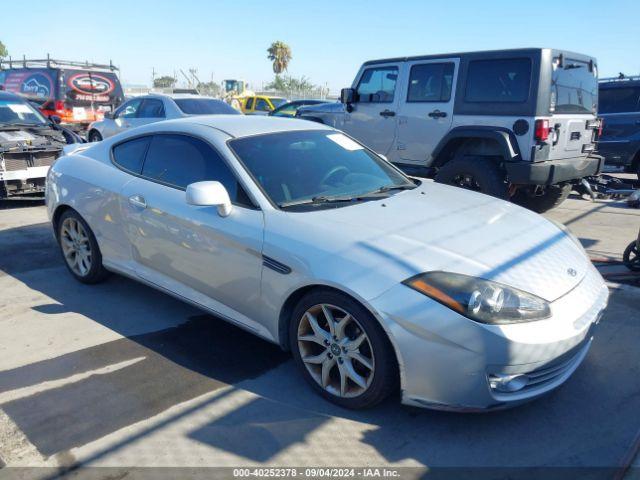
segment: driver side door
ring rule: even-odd
[[[394,143],[396,134],[396,117],[398,105],[398,97],[397,86],[401,68],[401,64],[392,63],[371,66],[363,70],[356,87],[356,101],[353,105],[353,112],[346,113],[343,130],[379,154],[387,155]]]

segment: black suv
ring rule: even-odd
[[[606,165],[624,167],[626,171],[636,173],[640,179],[640,76],[632,77],[626,77],[622,75],[618,78],[612,79],[602,79],[599,83],[599,114],[604,120],[603,131],[598,143],[598,153],[605,157]]]

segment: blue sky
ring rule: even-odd
[[[636,0],[495,1],[452,0],[448,1],[390,0],[378,1],[290,0],[266,2],[252,0],[212,1],[183,0],[172,2],[141,0],[54,1],[48,0],[30,0],[28,8],[18,1],[2,2],[0,38],[13,57],[42,57],[48,52],[56,58],[105,62],[111,59],[120,66],[123,83],[150,84],[152,67],[160,74],[173,74],[174,70],[195,67],[201,79],[244,78],[255,87],[273,78],[271,64],[266,58],[266,49],[273,40],[283,40],[291,46],[294,55],[288,72],[295,76],[305,75],[318,84],[327,84],[334,92],[349,84],[363,61],[380,57],[533,46],[556,47],[593,55],[598,58],[601,76],[615,75],[620,71],[630,74],[640,74],[640,2]]]

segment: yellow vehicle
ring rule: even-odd
[[[284,98],[267,96],[263,95],[244,96],[241,100],[242,102],[241,108],[243,113],[255,115],[268,115],[269,113],[288,101]]]

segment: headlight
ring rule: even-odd
[[[502,284],[466,275],[437,271],[417,275],[403,282],[404,284],[461,314],[475,321],[490,324],[505,324],[523,322],[542,319],[550,317],[551,313],[548,302],[536,296]]]

